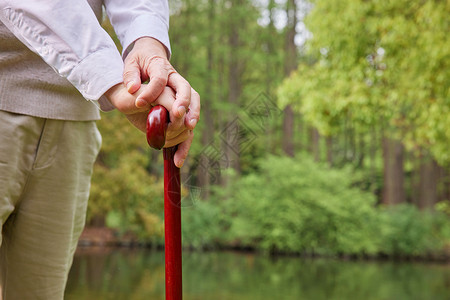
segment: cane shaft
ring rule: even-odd
[[[182,300],[182,266],[181,231],[181,206],[180,175],[180,169],[175,166],[174,161],[174,156],[177,146],[169,148],[164,148],[163,152],[164,156],[164,199],[165,245],[165,276],[166,300]]]

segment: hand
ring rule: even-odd
[[[112,105],[127,117],[127,118],[134,126],[140,130],[145,133],[146,131],[146,120],[149,110],[146,108],[137,108],[135,105],[135,101],[138,95],[142,92],[143,86],[136,93],[132,94],[129,93],[123,83],[120,83],[110,88],[105,94],[105,95]]]
[[[171,88],[166,87],[153,104],[155,105],[159,104],[165,107],[169,112],[170,119],[175,121],[170,121],[167,131],[165,147],[170,147],[179,144],[177,151],[174,158],[174,162],[177,167],[181,167],[188,154],[194,135],[192,130],[188,129],[185,125],[185,118],[187,114],[185,114],[183,118],[175,118],[173,114],[173,106],[175,102],[175,93]],[[134,126],[145,133],[146,131],[146,123],[149,109],[145,108],[137,108],[134,104],[136,99],[143,91],[147,87],[144,84],[135,94],[129,94],[124,84],[118,84],[109,89],[105,94],[109,100],[119,111],[123,113]],[[195,91],[193,91],[191,105],[195,109],[200,109],[200,99]]]
[[[178,145],[178,147],[174,157],[174,162],[177,167],[181,168],[187,156],[194,137],[194,132],[186,127],[184,119],[186,117],[186,113],[184,117],[180,119],[174,117],[172,107],[175,102],[176,95],[172,88],[166,87],[154,103],[164,106],[169,112],[169,117],[170,121],[167,129],[166,136],[166,141],[164,147],[170,147]],[[200,98],[194,96],[191,102],[191,106],[195,107],[200,105]],[[196,95],[195,90],[193,95]]]
[[[135,104],[137,108],[149,108],[162,92],[167,85],[175,91],[175,101],[172,106],[171,114],[172,120],[179,119],[184,119],[185,125],[188,129],[194,129],[199,119],[200,113],[200,104],[191,106],[191,102],[196,98],[199,103],[199,95],[192,89],[187,81],[180,75],[174,69],[167,59],[165,47],[158,41],[149,37],[143,37],[136,41],[133,48],[127,56],[125,60],[124,75],[124,83],[130,93],[135,93],[141,89],[141,82],[149,81],[148,87],[144,88],[137,98]]]

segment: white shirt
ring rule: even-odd
[[[122,58],[110,36],[102,29],[96,17],[87,0],[78,1],[60,0],[0,0],[0,21],[6,25],[11,32],[29,48],[36,53],[59,74],[69,80],[87,100],[98,100],[110,87],[123,81],[123,63]],[[169,12],[167,0],[103,0],[108,15],[121,44],[125,50],[138,38],[146,36],[155,38],[165,45],[170,54],[170,47],[168,34],[169,20]]]

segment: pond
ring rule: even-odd
[[[273,258],[258,254],[227,252],[187,252],[183,252],[183,300],[190,300],[245,300],[270,299],[279,300],[328,300],[332,299],[397,300],[429,300],[450,299],[450,264],[398,262],[362,261],[346,261],[334,259],[308,259],[296,257],[283,257]],[[65,298],[69,300],[136,299],[164,299],[164,253],[146,250],[114,249],[100,249],[90,248],[77,251],[69,278]]]

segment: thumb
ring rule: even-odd
[[[138,64],[135,59],[131,59],[129,60],[125,60],[123,76],[124,82],[124,84],[127,88],[128,92],[132,94],[139,90],[141,83],[140,69]]]

